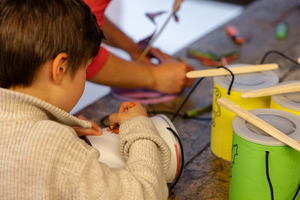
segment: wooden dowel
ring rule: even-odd
[[[218,104],[225,108],[234,113],[238,116],[242,118],[250,123],[264,131],[273,137],[286,144],[299,151],[300,151],[300,145],[297,141],[283,133],[271,125],[266,122],[255,115],[236,104],[230,100],[224,97],[217,99]]]
[[[279,94],[295,92],[299,92],[300,90],[300,82],[295,82],[293,83],[286,84],[282,85],[279,85],[267,88],[258,89],[243,93],[240,97],[244,99],[249,98],[254,98],[258,97],[269,96]]]
[[[277,69],[278,69],[278,64],[272,63],[270,64],[252,65],[248,66],[234,67],[228,67],[233,74],[251,73],[255,72],[272,70]],[[190,78],[208,77],[212,76],[229,75],[230,75],[230,72],[223,68],[216,68],[218,69],[201,70],[195,71],[191,71],[186,74],[187,77]]]
[[[174,5],[174,9],[173,9],[171,14],[168,17],[163,25],[159,31],[155,34],[154,35],[144,50],[140,56],[137,60],[137,62],[141,62],[145,57],[151,49],[154,42],[160,35],[164,29],[167,25],[170,20],[175,13],[178,8],[179,8],[180,4],[180,2],[179,2]]]

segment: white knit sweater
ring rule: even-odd
[[[135,199],[139,200],[146,199],[153,200],[168,199],[168,189],[164,178],[170,162],[170,152],[166,144],[159,136],[154,126],[149,118],[140,116],[132,118],[124,122],[120,128],[120,152],[126,160],[126,169],[111,169],[106,164],[98,162],[99,151],[88,145],[78,137],[71,127],[75,126],[88,128],[92,125],[86,121],[80,120],[66,112],[46,102],[34,97],[20,93],[0,88],[0,200],[13,199],[19,200],[28,199],[49,199],[53,200],[62,199],[124,199],[128,200]]]

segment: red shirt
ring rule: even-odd
[[[102,69],[102,68],[105,64],[108,58],[109,54],[109,53],[106,49],[101,46],[98,54],[94,59],[90,66],[88,67],[87,72],[87,76],[86,78],[88,79],[92,77],[98,73],[98,71]],[[102,28],[103,23],[104,19],[104,12],[110,1],[111,0],[84,0],[87,5],[91,8],[91,10],[96,17],[97,19],[98,25]]]

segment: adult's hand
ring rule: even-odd
[[[173,12],[175,13],[179,10],[180,6],[180,4],[184,1],[182,0],[175,0],[174,4],[173,5]]]
[[[154,85],[155,90],[159,91],[163,93],[179,93],[183,88],[184,87],[191,87],[194,81],[194,79],[190,79],[186,77],[186,73],[189,71],[195,70],[191,67],[184,63],[172,61],[164,63],[158,66],[153,69],[153,75],[155,82],[155,87]]]

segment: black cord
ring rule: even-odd
[[[300,185],[299,185],[297,190],[293,198],[293,200],[295,200],[298,194],[300,189]]]
[[[266,58],[269,54],[274,53],[279,55],[283,57],[288,60],[297,65],[299,65],[299,63],[293,59],[288,56],[287,56],[281,52],[280,52],[276,50],[271,50],[267,52],[266,52],[261,61],[260,64],[263,64]]]
[[[181,151],[181,165],[182,165],[178,174],[175,180],[169,188],[169,191],[171,191],[175,186],[178,182],[183,172],[184,158],[183,146],[181,142],[181,140],[174,130],[171,128],[167,127],[168,130],[171,131],[176,138],[179,144]]]
[[[271,196],[271,200],[274,200],[273,188],[272,185],[269,174],[269,162],[268,164],[269,156],[269,151],[266,151],[266,174],[268,182],[270,188]]]
[[[178,114],[179,112],[182,108],[190,96],[198,85],[204,78],[203,76],[202,79],[201,77],[193,87],[190,92],[189,92],[187,96],[180,106],[179,108],[174,115],[171,120],[173,123],[173,121]]]
[[[227,67],[221,66],[217,67],[218,68],[223,68],[230,72],[231,76],[232,76],[232,80],[231,81],[228,89],[228,93],[226,94],[230,95],[230,93],[234,80],[235,76],[234,78],[234,75],[231,70],[230,71]]]

